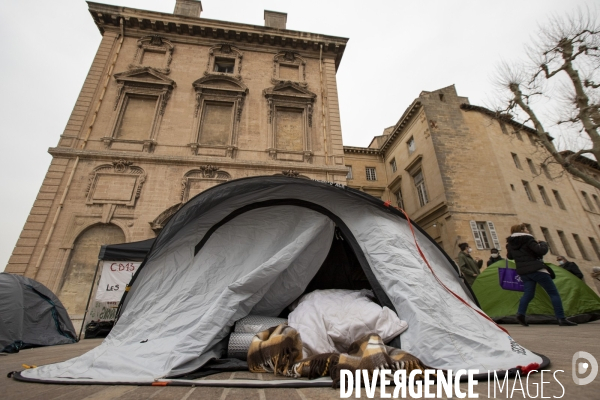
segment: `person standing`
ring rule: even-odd
[[[568,260],[563,256],[557,256],[557,261],[560,267],[570,272],[577,277],[582,280],[584,279],[584,276],[580,270],[577,264],[573,262]]]
[[[458,256],[458,265],[465,279],[469,286],[472,286],[476,278],[479,275],[483,262],[484,261],[476,257],[475,260],[470,254],[472,251],[467,242],[459,244],[460,252]]]
[[[552,279],[554,278],[554,272],[544,264],[543,257],[548,251],[548,244],[543,241],[537,241],[529,232],[526,224],[519,224],[511,227],[511,235],[507,239],[507,258],[515,261],[517,274],[520,276],[524,283],[524,292],[519,304],[517,315],[517,319],[520,324],[524,326],[528,326],[526,319],[526,312],[529,304],[535,295],[536,284],[540,284],[550,297],[555,313],[559,326],[575,326],[577,324],[566,319],[560,295]]]
[[[593,267],[592,270],[591,277],[594,282],[597,289],[598,293],[600,293],[600,267]]]
[[[492,248],[491,250],[491,254],[489,259],[487,262],[487,266],[489,266],[494,263],[498,261],[504,260],[504,258],[499,254],[499,250],[495,248]]]

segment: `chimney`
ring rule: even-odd
[[[200,0],[176,0],[175,8],[173,14],[199,18],[202,10],[202,5]]]
[[[278,12],[274,11],[264,10],[264,16],[265,26],[280,29],[286,29],[287,13]]]

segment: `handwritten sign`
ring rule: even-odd
[[[126,285],[130,282],[141,262],[126,262],[104,261],[100,280],[96,295],[95,302],[102,302],[106,303],[111,302],[119,302],[125,290]]]
[[[86,325],[91,321],[114,321],[116,317],[116,314],[119,302],[94,302],[90,308],[88,315],[86,319]]]

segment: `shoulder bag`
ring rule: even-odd
[[[520,277],[517,273],[515,269],[509,268],[508,264],[508,260],[506,258],[505,263],[505,267],[498,268],[498,273],[500,286],[505,290],[518,291],[524,292],[524,284]]]

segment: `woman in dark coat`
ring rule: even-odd
[[[524,293],[520,301],[517,315],[517,319],[521,325],[528,326],[525,317],[528,305],[535,296],[536,285],[539,284],[548,294],[551,300],[558,322],[560,326],[573,326],[577,324],[566,319],[560,296],[556,287],[552,279],[554,278],[554,272],[544,264],[543,257],[548,251],[548,243],[541,241],[537,241],[529,232],[526,224],[520,224],[511,227],[511,236],[507,238],[507,258],[515,261],[517,274],[520,276],[524,283]]]

